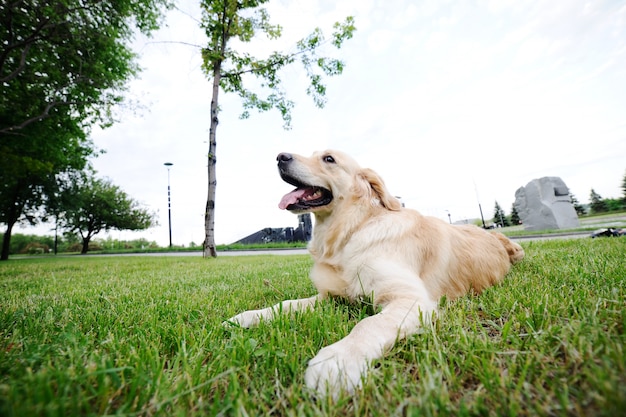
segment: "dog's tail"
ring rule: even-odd
[[[511,264],[515,264],[521,261],[524,257],[525,253],[522,247],[518,244],[514,242],[507,237],[497,232],[493,235],[498,238],[508,253]]]

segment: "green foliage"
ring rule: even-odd
[[[344,64],[341,60],[323,57],[318,56],[317,51],[326,41],[321,30],[318,27],[313,33],[298,42],[297,46],[300,54],[300,60],[307,73],[310,81],[310,85],[307,89],[307,94],[311,96],[318,107],[324,107],[326,100],[325,96],[326,88],[322,81],[322,75],[330,76],[339,75],[343,72]],[[334,26],[335,31],[332,35],[332,45],[339,49],[342,45],[344,41],[351,38],[355,29],[353,17],[347,17],[343,23],[336,22]]]
[[[120,240],[109,237],[101,239],[95,237],[90,240],[89,247],[89,252],[112,253],[140,253],[144,252],[201,251],[202,247],[193,242],[185,246],[161,247],[154,241],[150,241],[144,238],[140,238],[132,240]],[[10,255],[25,254],[36,255],[53,253],[56,237],[49,235],[28,235],[17,233],[12,235],[10,250]],[[273,242],[264,244],[239,244],[217,245],[217,251],[247,251],[281,249],[305,249],[307,245],[303,242]],[[82,238],[77,234],[69,232],[57,235],[57,253],[66,253],[80,252],[82,248]],[[0,239],[4,236],[0,233]]]
[[[315,291],[307,277],[311,262],[308,256],[271,256],[225,257],[210,260],[188,257],[73,257],[19,260],[0,265],[0,415],[186,415],[258,415],[483,416],[620,415],[626,406],[625,316],[626,283],[624,279],[626,239],[616,238],[525,242],[526,259],[514,267],[505,281],[478,296],[469,295],[453,301],[441,300],[441,316],[418,334],[399,342],[384,358],[376,362],[360,393],[339,398],[337,402],[314,398],[305,387],[303,377],[307,362],[320,348],[344,337],[359,320],[376,312],[369,305],[349,305],[337,299],[321,303],[315,311],[286,315],[252,329],[222,329],[221,321],[244,310],[271,305],[281,300],[310,296]]]
[[[592,188],[590,194],[589,200],[590,198],[590,206],[592,214],[604,213],[608,211],[608,206],[606,201],[597,193]]]
[[[605,205],[608,212],[612,212],[621,211],[625,209],[626,209],[626,203],[624,200],[620,199],[606,198],[608,199],[603,199],[603,201]]]
[[[71,183],[62,193],[63,197],[60,204],[59,210],[61,214],[59,219],[64,229],[80,235],[83,241],[82,254],[87,252],[91,238],[102,231],[114,230],[143,230],[155,225],[154,215],[147,210],[141,207],[122,190],[107,179],[98,179],[94,177],[85,175],[79,181]]]
[[[520,220],[519,214],[515,206],[515,204],[512,204],[511,210],[510,221],[510,225],[519,225],[521,222],[521,218]]]
[[[138,69],[134,61],[135,55],[130,49],[129,44],[133,36],[134,26],[147,33],[158,27],[162,6],[168,3],[164,0],[127,0],[108,2],[70,0],[63,2],[49,0],[39,1],[3,2],[0,7],[1,36],[0,72],[1,88],[0,111],[1,117],[0,134],[27,137],[33,133],[24,128],[50,118],[58,129],[76,134],[87,133],[86,129],[96,121],[106,125],[112,122],[110,106],[119,103],[126,81],[137,73]]]
[[[113,239],[110,236],[105,239],[92,239],[89,244],[89,251],[96,251],[105,253],[138,252],[154,251],[160,249],[156,242],[141,238],[129,241]],[[47,235],[42,236],[38,235],[26,235],[18,233],[12,235],[10,255],[22,254],[33,255],[50,254],[54,251],[55,237]],[[57,236],[57,253],[73,253],[82,251],[82,240],[78,235],[71,233],[67,233]]]
[[[133,60],[134,56],[128,45],[133,36],[134,26],[147,33],[157,28],[161,14],[161,6],[168,3],[163,0],[124,0],[112,2],[82,1],[72,0],[61,2],[49,0],[5,2],[0,5],[2,49],[0,64],[0,78],[3,82],[0,108],[3,116],[0,132],[4,133],[15,132],[33,123],[48,118],[55,118],[75,125],[82,131],[92,117],[106,123],[108,106],[121,99],[113,92],[122,90],[127,79],[136,73],[137,67]],[[6,107],[10,102],[12,112],[8,112]],[[59,112],[52,114],[53,109]]]
[[[113,122],[111,108],[121,102],[126,82],[139,71],[129,46],[135,26],[147,34],[158,26],[162,7],[168,0],[81,1],[26,0],[0,3],[0,153],[3,157],[0,172],[0,221],[7,225],[1,259],[7,259],[13,225],[21,221],[36,222],[40,216],[39,209],[56,190],[56,175],[84,169],[88,158],[96,153],[93,143],[88,139],[90,127],[97,123],[106,126]]]
[[[54,248],[54,238],[50,236],[27,235],[21,234],[13,234],[11,242],[11,247],[10,254],[25,254],[48,253]],[[42,249],[40,251],[36,248]]]
[[[501,227],[505,227],[510,226],[510,223],[504,211],[501,207],[497,201],[495,202],[493,220],[492,218],[493,223],[498,225]]]
[[[600,195],[593,189],[591,189],[590,196],[590,214],[600,214],[610,212],[617,212],[626,209],[626,199],[618,198],[604,198]]]
[[[575,195],[570,192],[569,196],[572,204],[578,216],[581,216],[586,214],[586,210],[585,210],[584,206],[581,205]]]
[[[290,53],[273,52],[265,59],[256,58],[247,53],[239,52],[229,47],[229,42],[233,37],[242,42],[251,42],[256,36],[264,35],[271,39],[275,39],[281,36],[281,26],[270,24],[268,12],[259,6],[267,1],[237,2],[233,0],[211,0],[203,2],[204,8],[202,26],[210,40],[209,45],[203,51],[203,70],[212,79],[218,71],[220,77],[219,84],[225,92],[237,93],[242,100],[243,107],[242,118],[249,118],[250,110],[267,111],[275,108],[280,112],[286,129],[291,126],[291,113],[294,103],[289,99],[281,83],[280,70],[299,59],[309,78],[310,82],[307,92],[318,107],[324,107],[326,89],[321,75],[332,76],[341,74],[345,65],[341,60],[320,56],[319,52],[322,47],[328,44],[321,30],[317,28],[308,36],[297,43],[297,51]],[[348,17],[344,23],[335,23],[330,44],[339,50],[345,40],[350,39],[355,29],[353,17]],[[262,94],[246,87],[244,82],[246,76],[253,76],[259,81]]]

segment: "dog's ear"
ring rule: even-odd
[[[381,177],[375,172],[368,168],[366,168],[359,171],[356,182],[358,189],[355,194],[360,198],[364,197],[369,200],[377,199],[382,206],[389,210],[396,211],[401,209],[401,204],[399,200],[389,193]]]

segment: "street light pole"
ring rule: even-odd
[[[474,180],[474,184],[476,196],[482,221],[483,229],[486,229],[486,225],[485,223],[479,196],[477,186],[475,181]]]
[[[483,228],[484,229],[486,229],[486,225],[485,223],[483,214],[482,209],[480,202],[478,204],[481,217]]]
[[[170,189],[170,168],[173,164],[174,163],[167,162],[163,165],[167,167],[168,177],[168,210],[169,232],[169,247],[172,248],[172,235],[171,216],[171,210]]]

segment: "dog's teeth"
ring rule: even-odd
[[[303,198],[304,201],[309,201],[317,199],[321,197],[321,192],[320,190],[316,190],[313,194],[305,195]]]

